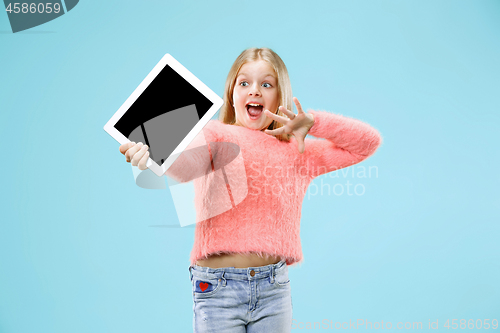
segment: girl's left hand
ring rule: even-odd
[[[296,106],[298,113],[296,114],[282,106],[278,107],[288,118],[275,114],[267,110],[264,111],[266,116],[283,124],[283,126],[277,129],[271,130],[266,129],[264,132],[270,135],[276,135],[286,133],[292,134],[296,139],[298,143],[298,149],[301,154],[304,152],[305,148],[304,140],[309,130],[314,125],[314,118],[312,114],[304,112],[297,98],[294,96],[293,100]]]

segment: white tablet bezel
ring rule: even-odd
[[[223,104],[223,100],[195,76],[169,54],[167,52],[153,69],[105,125],[103,129],[122,145],[131,141],[121,133],[114,127],[119,120],[128,110],[160,72],[168,65],[208,99],[214,104],[204,115],[164,162],[161,166],[160,166],[150,158],[147,160],[147,167],[151,169],[157,176],[162,176],[174,162],[180,154],[191,142],[220,108]]]

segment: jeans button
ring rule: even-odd
[[[255,272],[256,271],[252,270],[251,269],[250,274],[252,277],[255,276]]]

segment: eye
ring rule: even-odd
[[[262,86],[266,87],[264,88],[268,88],[272,87],[272,85],[268,83],[263,83]]]
[[[242,81],[238,84],[242,86],[247,86],[248,84],[248,82],[244,81]]]

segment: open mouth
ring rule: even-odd
[[[250,119],[255,120],[259,118],[263,110],[263,105],[258,103],[248,103],[246,106],[247,112],[250,118]]]

